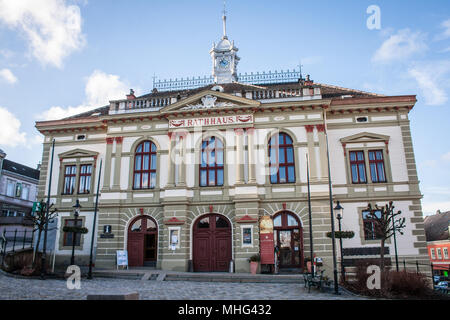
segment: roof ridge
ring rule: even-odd
[[[327,84],[319,83],[315,83],[315,84],[326,87],[330,88],[335,89],[343,90],[356,92],[362,94],[371,95],[381,97],[386,97],[386,95],[379,94],[355,89],[348,88],[337,86]]]

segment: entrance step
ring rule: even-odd
[[[304,284],[303,275],[261,275],[239,274],[218,274],[210,273],[206,274],[198,273],[192,273],[174,274],[168,273],[163,281],[186,281],[209,282],[219,282],[262,283],[297,283]]]

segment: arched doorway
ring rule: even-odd
[[[212,272],[217,271],[229,271],[229,264],[232,258],[231,229],[231,225],[227,218],[218,214],[209,214],[200,217],[194,222],[193,231],[193,259],[194,271]]]
[[[288,212],[280,212],[274,216],[273,220],[274,224],[274,240],[279,249],[279,264],[280,268],[303,268],[304,261],[303,260],[303,233],[302,226],[299,220],[295,215]]]
[[[128,230],[128,241],[127,248],[128,252],[129,266],[155,266],[157,258],[157,224],[150,216],[141,216],[134,219],[130,224]]]

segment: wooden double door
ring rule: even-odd
[[[208,214],[210,215],[203,216],[196,220],[193,230],[193,261],[194,271],[199,272],[210,272],[229,271],[229,264],[232,259],[231,234],[231,226],[227,218],[218,214]]]
[[[157,258],[157,245],[158,241],[157,232],[157,226],[155,221],[151,218],[147,216],[142,216],[133,220],[128,229],[128,241],[127,248],[128,252],[129,266],[155,266]]]

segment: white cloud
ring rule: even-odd
[[[442,160],[446,161],[450,161],[450,152],[445,153],[447,154],[442,155]]]
[[[2,80],[5,81],[10,84],[15,84],[18,80],[16,76],[11,72],[11,70],[5,68],[0,70],[0,79],[4,79]]]
[[[450,19],[446,20],[441,23],[441,28],[444,29],[442,33],[438,34],[435,38],[435,40],[444,40],[450,38]]]
[[[8,111],[6,108],[0,107],[0,145],[5,146],[14,147],[20,144],[26,144],[26,133],[20,131],[21,122],[15,117],[15,115]]]
[[[447,91],[449,86],[450,64],[450,61],[443,60],[445,61],[438,61],[417,63],[408,69],[408,75],[415,79],[425,99],[425,103],[428,105],[442,105],[448,101],[448,95]]]
[[[0,21],[10,28],[19,30],[24,35],[28,42],[30,53],[44,65],[49,64],[61,68],[63,64],[63,60],[74,51],[81,49],[85,43],[85,38],[81,30],[82,20],[79,7],[75,5],[67,5],[65,0],[0,0]]]
[[[96,70],[87,78],[85,90],[86,99],[84,103],[78,106],[74,107],[71,106],[67,107],[54,106],[44,112],[37,118],[44,120],[55,120],[65,118],[97,108],[108,104],[110,100],[125,98],[129,88],[128,84],[120,80],[120,76],[108,74],[98,70]]]
[[[388,63],[394,61],[402,60],[408,58],[414,54],[423,52],[427,50],[428,48],[425,42],[426,38],[426,35],[420,32],[413,32],[408,29],[399,30],[396,34],[391,35],[388,39],[384,41],[380,48],[377,50],[372,58],[372,62],[384,63]]]
[[[425,200],[423,200],[422,205],[422,207],[424,215],[430,215],[435,214],[438,209],[442,212],[450,211],[450,201],[436,202],[429,202]]]

